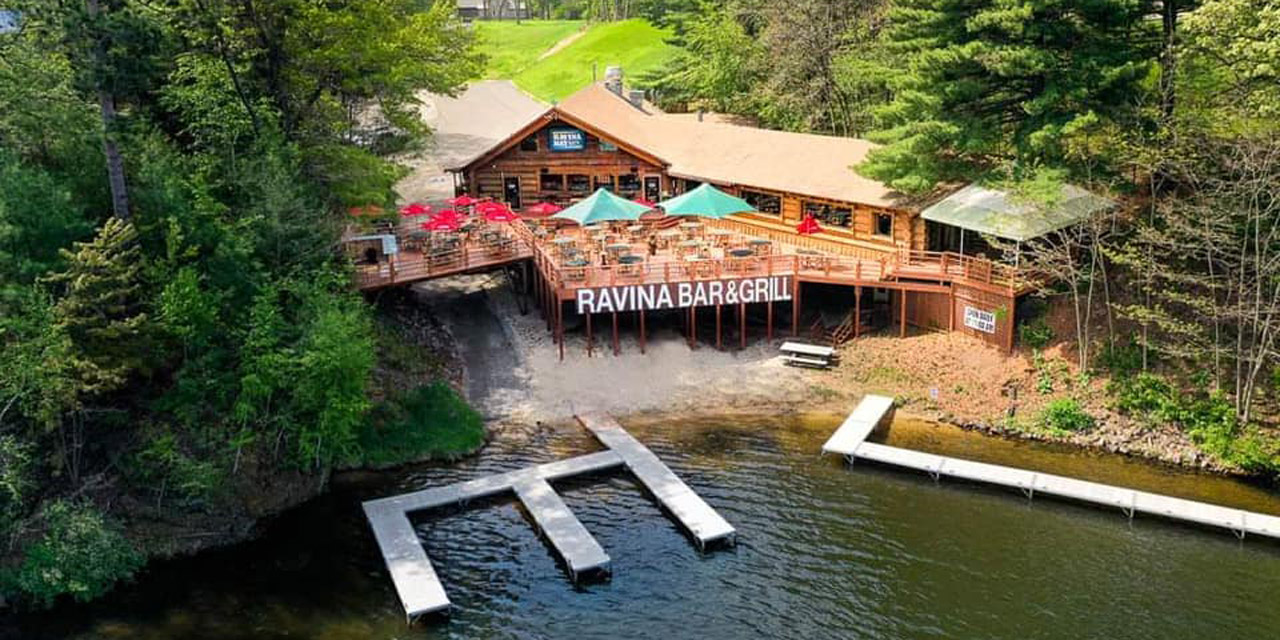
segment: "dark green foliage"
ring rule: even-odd
[[[1024,346],[1033,349],[1040,349],[1048,345],[1052,340],[1054,336],[1053,331],[1043,319],[1037,319],[1029,322],[1025,322],[1019,325],[1019,341]]]
[[[0,434],[0,535],[6,534],[17,520],[29,498],[28,494],[32,487],[31,469],[32,465],[32,447],[15,436]]]
[[[116,582],[130,578],[143,564],[143,558],[123,536],[115,525],[90,505],[59,500],[48,504],[41,512],[45,530],[41,538],[26,549],[24,562],[4,579],[6,591],[14,592],[35,607],[49,608],[60,598],[68,596],[77,602],[85,602],[105,594]]]
[[[927,192],[941,182],[971,179],[1011,163],[1017,174],[1031,175],[1041,165],[1072,166],[1071,140],[1130,121],[1154,61],[1142,3],[1110,0],[1081,3],[1063,3],[1033,0],[898,0],[889,14],[888,46],[903,57],[902,72],[893,79],[894,100],[878,112],[882,125],[871,137],[884,144],[858,170],[907,193]]]
[[[1103,369],[1118,377],[1127,377],[1135,374],[1143,368],[1143,357],[1141,345],[1133,342],[1104,345],[1095,359],[1095,363]]]
[[[485,431],[483,418],[450,387],[442,382],[435,382],[389,399],[379,404],[372,413],[371,420],[360,434],[361,462],[371,466],[388,466],[430,457],[447,457],[463,454],[474,450],[484,443]]]
[[[1095,419],[1081,407],[1078,401],[1072,398],[1058,398],[1048,403],[1040,414],[1041,425],[1047,430],[1058,433],[1068,433],[1089,430],[1095,425]]]
[[[186,507],[201,505],[217,491],[222,476],[216,460],[197,459],[180,450],[176,435],[161,431],[159,435],[145,444],[130,458],[131,479],[137,487],[155,493],[157,504],[163,504],[167,501]]]

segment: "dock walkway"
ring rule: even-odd
[[[681,480],[646,447],[624,430],[612,417],[602,413],[585,413],[576,416],[577,420],[595,435],[597,439],[621,457],[625,465],[649,491],[679,522],[693,537],[702,550],[717,540],[735,540],[736,530]]]
[[[734,537],[735,530],[665,466],[657,457],[607,415],[595,414],[580,419],[609,450],[457,483],[364,502],[364,510],[408,619],[449,610],[452,605],[409,519],[410,513],[513,492],[560,558],[575,582],[586,573],[609,572],[611,559],[555,491],[549,482],[577,475],[608,470],[625,465],[693,535],[700,548],[716,540]]]
[[[875,425],[889,413],[881,407],[893,408],[891,399],[870,395],[865,397],[848,419],[822,447],[823,453],[835,453],[845,456],[851,463],[859,459],[923,471],[937,479],[944,475],[966,480],[1016,488],[1030,498],[1037,492],[1078,501],[1118,508],[1131,518],[1140,513],[1227,529],[1242,538],[1249,533],[1280,539],[1280,517],[1056,475],[914,451],[865,441]],[[867,421],[875,416],[875,422],[868,428]]]

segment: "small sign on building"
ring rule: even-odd
[[[996,331],[996,315],[992,312],[979,309],[969,306],[964,306],[964,326],[993,335]]]
[[[577,151],[584,150],[586,146],[586,136],[584,132],[578,129],[570,127],[557,127],[548,129],[548,148],[552,151]]]

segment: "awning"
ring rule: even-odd
[[[1020,201],[1005,191],[991,189],[974,184],[965,187],[924,210],[921,215],[925,220],[957,227],[983,234],[1019,242],[1023,242],[1048,234],[1084,220],[1093,213],[1110,208],[1114,203],[1108,199],[1072,185],[1063,185],[1061,197],[1054,203],[1046,206]]]

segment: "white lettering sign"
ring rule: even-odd
[[[970,328],[987,333],[992,334],[996,333],[996,317],[994,313],[968,306],[964,306],[964,325]]]
[[[601,313],[655,310],[717,305],[732,305],[763,302],[791,301],[791,276],[771,276],[765,277],[725,280],[686,282],[671,284],[641,284],[577,289],[576,294],[576,305],[579,313]]]

